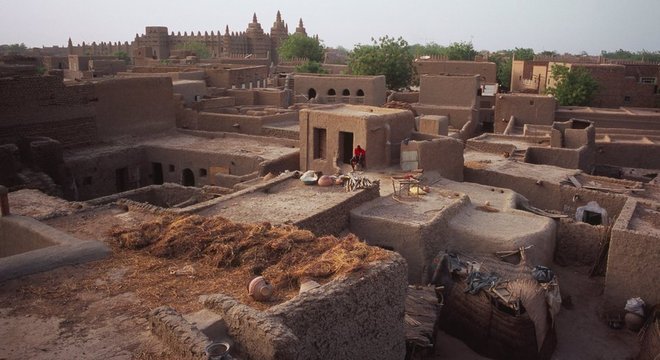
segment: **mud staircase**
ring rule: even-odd
[[[514,152],[510,155],[510,159],[513,160],[515,160],[520,162],[524,162],[525,157],[527,149],[517,149],[513,151]]]

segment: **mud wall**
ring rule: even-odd
[[[330,208],[324,211],[317,213],[294,224],[298,227],[312,231],[316,236],[333,235],[337,236],[345,230],[349,228],[351,210],[367,202],[375,199],[380,196],[379,187],[377,186],[372,188],[359,190],[357,194]]]
[[[550,96],[535,95],[515,94],[497,94],[496,99],[494,125],[494,129],[496,133],[503,133],[512,115],[516,120],[516,125],[521,126],[525,124],[544,125],[551,125],[555,118],[555,110],[557,106],[556,100]]]
[[[16,142],[19,137],[28,136],[42,136],[49,137],[61,142],[64,147],[70,147],[89,144],[98,140],[96,124],[94,122],[95,111],[93,103],[95,98],[94,87],[89,84],[81,84],[65,86],[61,76],[41,76],[0,79],[0,135],[0,143],[7,142]]]
[[[296,347],[300,359],[403,359],[405,354],[404,308],[407,284],[405,260],[396,254],[394,260],[381,262],[367,270],[351,276],[342,282],[334,281],[304,293],[287,302],[271,308],[267,313],[285,324],[300,340]]]
[[[596,226],[581,222],[577,222],[571,218],[566,219],[560,219],[558,226],[557,241],[554,258],[557,263],[563,266],[570,265],[583,265],[592,266],[595,262],[598,256],[600,248],[605,240],[607,235],[607,227],[600,225]]]
[[[535,147],[530,147],[526,150],[524,161],[529,163],[555,166],[570,169],[579,169],[589,171],[594,167],[593,151],[585,146],[578,149],[551,148]]]
[[[428,141],[415,141],[411,142],[407,145],[401,144],[401,151],[417,151],[418,155],[418,168],[427,171],[438,171],[440,175],[448,179],[456,181],[463,181],[463,144],[458,140],[447,137],[440,138]]]
[[[341,280],[336,280],[306,292],[284,303],[262,312],[238,303],[233,298],[220,294],[210,296],[203,300],[206,307],[222,315],[228,327],[229,334],[236,341],[235,345],[246,359],[270,360],[305,359],[401,359],[405,356],[404,314],[405,292],[407,286],[405,260],[395,254],[393,260],[378,263],[365,270]]]
[[[65,198],[71,200],[87,200],[151,184],[152,180],[148,177],[151,171],[144,152],[140,147],[129,147],[99,154],[92,154],[65,159],[65,165],[67,169],[67,176],[64,180],[63,189]],[[118,181],[117,171],[124,168],[123,187]]]
[[[657,229],[654,233],[637,231],[629,228],[636,209],[639,205],[636,200],[629,198],[619,216],[612,229],[605,283],[605,308],[621,310],[628,298],[635,297],[640,297],[648,304],[660,304],[660,253],[657,249],[660,240]]]
[[[429,105],[464,107],[470,108],[477,107],[477,94],[479,87],[479,78],[476,76],[445,76],[423,75],[420,79],[419,103]]]
[[[95,105],[98,134],[101,139],[108,139],[123,135],[147,135],[175,128],[175,110],[173,98],[173,91],[171,79],[167,78],[127,78],[121,79],[104,80],[94,85],[98,100]]]
[[[615,194],[585,189],[578,189],[572,186],[565,186],[547,181],[537,184],[538,179],[513,175],[485,169],[478,169],[466,167],[464,171],[465,181],[511,189],[527,198],[533,206],[543,209],[560,211],[573,217],[578,207],[586,205],[589,201],[595,201],[602,207],[606,209],[611,220],[616,219],[627,198],[620,194]]]
[[[652,154],[660,154],[660,144],[624,143],[617,143],[597,142],[596,149],[596,163],[599,165],[604,165],[639,168],[652,169],[660,169],[660,157]]]
[[[203,131],[226,132],[232,132],[256,135],[261,135],[263,131],[262,127],[269,123],[283,121],[296,121],[299,115],[295,112],[259,116],[247,115],[226,114],[208,113],[204,112],[199,114],[198,121],[198,129]]]

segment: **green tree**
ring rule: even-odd
[[[533,49],[531,48],[520,48],[516,47],[513,51],[514,57],[515,55],[515,60],[533,60],[535,54]]]
[[[373,44],[369,45],[358,44],[349,55],[348,65],[352,73],[358,75],[385,75],[387,87],[394,90],[399,90],[409,85],[413,74],[413,56],[409,51],[409,44],[402,38],[395,39],[388,36],[383,36],[377,41],[372,38]]]
[[[301,65],[300,65],[295,68],[296,72],[305,73],[311,73],[326,74],[328,73],[322,66],[319,62],[313,61],[309,61]]]
[[[553,50],[551,51],[545,50],[540,53],[540,55],[548,57],[555,57],[560,55],[555,51]]]
[[[473,61],[475,57],[478,53],[474,48],[472,42],[454,42],[447,47],[447,55],[449,60],[462,60]]]
[[[27,46],[23,43],[17,44],[19,43],[14,43],[16,44],[3,45],[2,47],[5,53],[9,54],[13,54],[16,55],[25,53],[27,50]]]
[[[126,64],[130,64],[131,59],[130,58],[128,54],[124,51],[118,51],[116,52],[112,55],[116,57],[120,60],[123,60]]]
[[[660,62],[660,51],[650,52],[645,50],[634,52],[621,49],[613,52],[608,52],[603,50],[600,55],[608,59],[619,60],[647,61],[648,62]]]
[[[551,78],[555,81],[554,86],[546,88],[546,93],[553,95],[562,106],[587,106],[592,99],[594,94],[598,88],[598,83],[594,80],[589,71],[583,67],[575,66],[570,68],[563,65],[553,65],[551,69]]]
[[[293,34],[286,39],[278,48],[278,54],[281,59],[304,58],[309,59],[307,60],[321,63],[323,60],[325,49],[321,42],[316,37],[310,37],[300,34]]]
[[[209,50],[205,44],[199,41],[187,41],[177,46],[177,50],[185,50],[190,51],[196,55],[200,59],[207,59],[211,58],[211,54]]]
[[[409,48],[411,54],[415,57],[431,55],[441,55],[445,56],[448,55],[448,48],[444,46],[438,44],[434,42],[430,42],[425,45],[417,44],[411,45]]]
[[[488,61],[496,63],[496,80],[502,89],[508,91],[510,88],[512,65],[512,58],[513,52],[510,50],[502,50],[492,54],[488,56]]]

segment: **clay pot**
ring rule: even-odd
[[[228,357],[230,346],[228,343],[222,342],[215,342],[206,346],[205,350],[208,360],[223,360],[231,358]]]
[[[271,284],[262,277],[264,276],[258,276],[251,281],[248,287],[248,294],[253,298],[258,301],[267,301],[271,299],[273,292],[273,288]]]
[[[332,186],[334,183],[334,181],[332,177],[328,175],[322,175],[318,181],[318,185],[321,186]]]
[[[644,319],[643,317],[635,313],[627,312],[624,318],[626,328],[632,331],[636,332],[640,330],[644,323]]]

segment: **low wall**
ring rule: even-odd
[[[191,325],[179,314],[173,309],[167,306],[163,306],[149,311],[148,318],[150,324],[152,333],[159,337],[176,355],[178,359],[195,360],[207,360],[208,358],[205,352],[205,347],[212,342],[200,331],[196,327]]]
[[[624,167],[652,169],[660,169],[660,156],[654,156],[650,154],[660,154],[660,144],[623,143],[596,142],[596,163],[599,165],[606,165]]]
[[[260,116],[210,113],[203,112],[199,114],[198,123],[198,129],[204,131],[239,133],[255,135],[261,135],[263,126],[269,123],[284,121],[296,121],[299,115],[295,112],[290,112],[278,114]]]
[[[222,316],[228,327],[228,331],[240,352],[247,359],[272,360],[303,359],[401,359],[405,356],[404,310],[406,286],[406,262],[399,256],[393,254],[393,260],[380,262],[340,280],[335,280],[314,289],[309,290],[284,303],[275,306],[263,312],[239,303],[231,297],[220,294],[208,296],[204,300],[204,305]]]
[[[591,201],[595,201],[602,207],[606,209],[611,219],[616,219],[624,204],[626,199],[624,195],[603,192],[570,186],[565,186],[547,181],[537,184],[537,180],[544,180],[529,177],[519,176],[493,171],[466,167],[464,171],[465,181],[498,187],[508,188],[522,195],[529,200],[531,205],[539,208],[559,211],[572,216],[580,206],[584,206]]]
[[[589,171],[595,166],[593,152],[589,147],[584,146],[578,149],[551,148],[539,147],[529,147],[526,152],[524,160],[526,162],[534,164],[550,165],[570,169],[579,169]]]
[[[404,310],[407,284],[405,260],[396,254],[394,259],[375,264],[373,267],[350,276],[342,281],[334,281],[306,292],[285,303],[276,306],[268,310],[268,314],[278,319],[293,331],[300,340],[297,349],[299,359],[403,359],[405,355]]]
[[[373,200],[380,197],[379,185],[368,189],[361,189],[357,194],[330,208],[322,212],[319,212],[309,217],[294,224],[298,227],[312,231],[316,236],[331,235],[338,235],[344,230],[349,228],[350,216],[350,211],[366,202]]]
[[[0,258],[0,282],[30,274],[46,271],[62,266],[82,263],[100,259],[109,255],[111,251],[106,245],[99,241],[83,241],[70,235],[31,218],[14,215],[0,217],[0,254],[5,257]],[[49,243],[53,245],[34,249],[36,245],[44,245]],[[39,239],[39,244],[35,243],[35,239]],[[18,240],[21,244],[15,244]]]

